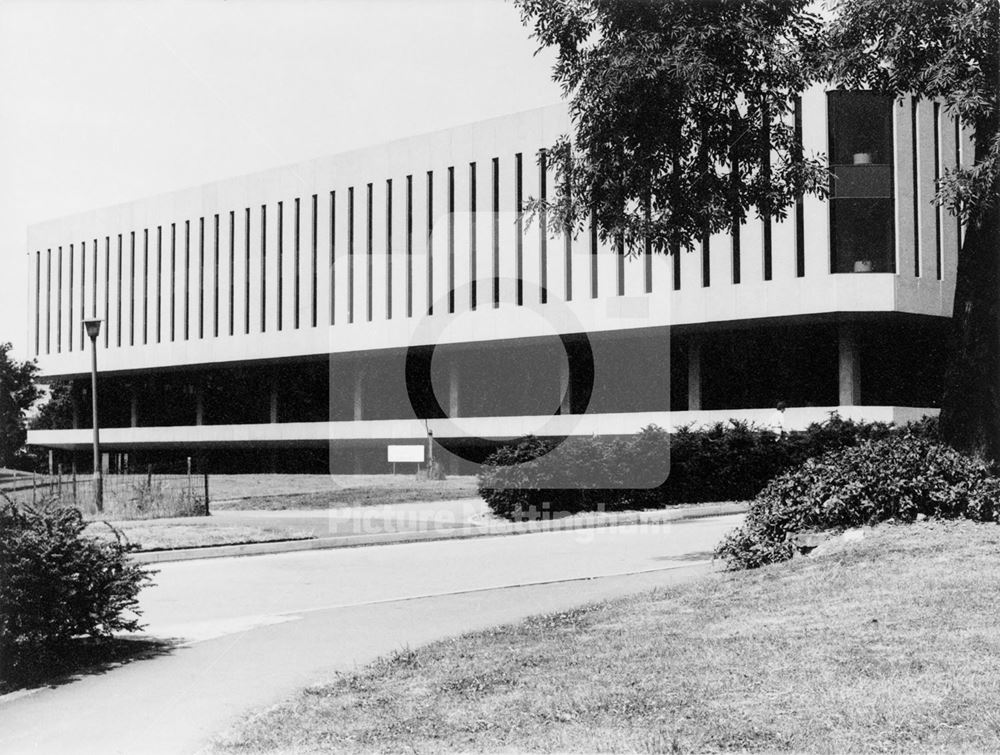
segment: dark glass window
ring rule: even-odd
[[[833,272],[895,272],[894,235],[892,98],[868,92],[837,92],[829,92],[829,120],[830,158],[832,177],[830,197],[831,219],[831,262]]]

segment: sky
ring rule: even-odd
[[[218,0],[142,2],[131,0],[0,0],[0,342],[12,341],[16,358],[28,359],[28,282],[26,232],[32,223],[230,177],[558,102],[561,91],[551,80],[552,53],[537,50],[514,5],[503,0]]]

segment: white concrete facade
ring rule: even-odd
[[[765,279],[762,222],[752,219],[741,228],[740,283],[733,283],[732,239],[723,234],[711,238],[710,285],[704,285],[700,250],[681,255],[679,289],[671,257],[618,261],[610,249],[592,249],[589,233],[567,241],[557,230],[518,222],[517,201],[539,196],[543,184],[537,153],[571,128],[565,107],[558,105],[38,224],[29,230],[31,339],[43,375],[53,378],[80,377],[89,373],[89,351],[80,323],[83,316],[105,318],[99,355],[102,374],[121,374],[405,348],[418,344],[475,343],[580,332],[589,334],[649,328],[710,328],[721,325],[893,313],[946,319],[951,313],[960,229],[953,217],[929,205],[935,179],[970,151],[968,139],[933,102],[914,105],[905,97],[894,108],[895,273],[832,273],[829,206],[824,200],[807,196],[801,205],[804,244],[797,250],[795,207],[784,221],[772,223],[771,278]],[[158,434],[177,443],[244,442],[340,438],[419,437],[423,430],[361,422],[316,424],[309,430],[254,425],[110,430],[119,445],[144,444]],[[806,154],[828,152],[827,93],[818,87],[803,96],[802,142]],[[693,411],[608,419],[606,433],[632,432],[651,421],[670,426],[713,419],[713,413]],[[30,432],[29,443],[66,448],[85,445],[78,429]],[[484,436],[518,435],[523,423],[507,418],[482,418]],[[902,417],[894,407],[865,407],[869,416]],[[551,165],[543,182],[552,195]],[[820,416],[831,407],[811,407]]]

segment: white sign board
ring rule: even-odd
[[[425,448],[424,445],[387,445],[387,452],[388,462],[393,463],[422,463],[424,459]]]

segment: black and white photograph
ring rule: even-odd
[[[996,0],[0,0],[0,751],[6,755],[473,752],[849,752],[1000,752],[1000,3]]]

